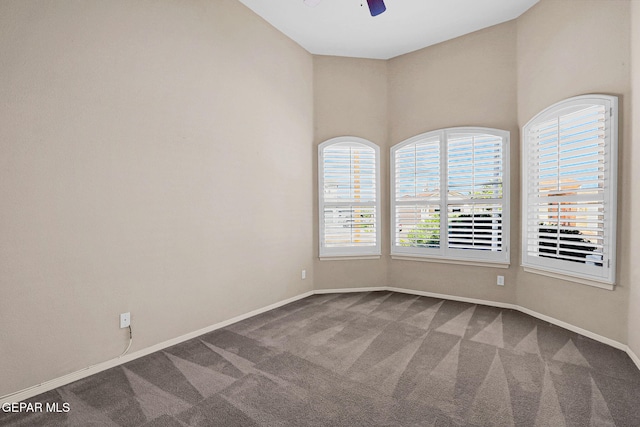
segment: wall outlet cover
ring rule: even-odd
[[[125,328],[129,327],[131,323],[131,319],[130,314],[129,312],[125,313],[121,313],[120,316],[120,328]]]

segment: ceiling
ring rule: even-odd
[[[388,59],[516,18],[540,0],[385,0],[387,11],[375,17],[370,15],[366,0],[323,0],[315,7],[306,6],[302,0],[239,0],[276,28],[313,54],[382,59]]]

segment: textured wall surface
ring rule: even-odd
[[[358,287],[388,286],[387,277],[388,237],[388,174],[387,170],[388,158],[387,140],[388,118],[387,95],[387,61],[325,56],[314,56],[314,77],[315,155],[314,170],[316,207],[314,211],[314,251],[316,258],[314,269],[315,286],[319,289],[334,289]],[[318,249],[317,168],[317,146],[324,141],[339,136],[357,136],[366,139],[380,146],[381,168],[381,216],[383,225],[381,230],[382,258],[375,260],[348,260],[330,261],[317,259]]]
[[[565,98],[590,93],[602,93],[619,96],[619,149],[618,234],[617,250],[618,258],[617,285],[615,292],[520,271],[517,278],[517,300],[520,305],[621,342],[626,342],[627,311],[632,263],[630,201],[632,192],[631,167],[630,98],[629,1],[582,1],[542,1],[518,18],[518,124],[522,126],[541,110]]]
[[[11,0],[0,2],[0,339],[0,395],[17,391],[118,356],[127,344],[127,331],[118,329],[118,313],[131,311],[134,333],[133,352],[316,288],[388,286],[516,304],[629,345],[640,355],[640,267],[633,256],[639,249],[640,196],[631,187],[640,180],[640,131],[632,123],[631,108],[640,109],[640,73],[630,74],[631,64],[640,71],[640,7],[637,1],[543,0],[518,19],[386,61],[312,56],[235,0],[50,2]],[[520,266],[520,127],[542,109],[566,97],[598,92],[620,96],[620,148],[617,289],[610,291],[523,272]],[[506,269],[394,260],[389,259],[389,148],[407,138],[431,130],[456,126],[485,126],[511,132],[511,265]],[[382,256],[379,260],[318,261],[317,146],[324,140],[345,134],[366,138],[381,148]],[[495,286],[497,274],[506,276],[505,287]],[[300,280],[300,269],[307,269],[307,281]]]
[[[518,225],[519,199],[518,194],[519,136],[516,118],[516,21],[512,21],[392,59],[389,66],[390,147],[408,138],[429,131],[454,126],[476,126],[497,128],[510,131],[511,187],[511,266],[506,269],[411,261],[391,260],[389,269],[390,283],[394,286],[438,293],[511,303],[515,302],[515,278],[518,267]],[[496,284],[497,275],[505,275],[505,286],[499,288]]]
[[[312,56],[235,0],[46,2],[17,0],[0,2],[0,275],[0,396],[117,357],[127,345],[128,333],[118,328],[118,313],[131,311],[135,351],[308,291],[312,288],[312,229],[313,95]],[[301,281],[300,269],[308,268],[308,280]]]

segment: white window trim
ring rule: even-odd
[[[568,275],[564,273],[556,273],[551,271],[538,268],[533,268],[524,266],[523,268],[525,272],[541,275],[554,278],[572,282],[591,286],[609,290],[614,290],[614,284],[609,284],[581,277],[573,276]]]
[[[318,145],[318,215],[319,258],[326,261],[345,260],[356,260],[379,259],[381,255],[381,210],[380,189],[381,185],[380,176],[380,150],[379,146],[372,142],[362,138],[353,136],[343,136],[330,139]],[[324,193],[324,171],[323,152],[326,147],[340,143],[350,143],[348,142],[362,144],[375,150],[375,168],[376,190],[376,199],[374,204],[376,211],[375,223],[376,229],[376,246],[357,248],[352,247],[332,248],[326,248],[324,245],[324,226],[323,221],[325,204],[323,195]]]
[[[325,261],[336,261],[359,260],[376,260],[381,258],[381,255],[372,255],[368,256],[364,255],[360,256],[361,255],[345,255],[343,256],[324,256],[320,257],[320,260]]]
[[[510,132],[505,130],[481,127],[453,127],[427,132],[410,138],[395,145],[390,149],[390,235],[391,259],[434,262],[502,268],[507,268],[510,264],[510,138]],[[475,251],[447,248],[448,238],[445,226],[446,221],[441,221],[441,246],[437,249],[408,247],[399,247],[395,245],[396,202],[395,163],[395,152],[404,146],[416,143],[436,135],[440,136],[441,151],[440,162],[441,187],[444,187],[447,180],[447,134],[460,132],[469,133],[481,133],[499,136],[503,139],[502,152],[503,156],[502,197],[503,202],[502,221],[503,250],[500,257],[492,256],[496,252],[482,251]],[[448,191],[441,191],[441,212],[446,212],[448,204]]]
[[[521,137],[521,182],[522,200],[521,213],[522,217],[521,228],[521,266],[528,272],[547,276],[610,290],[614,289],[616,278],[616,233],[617,211],[618,137],[618,97],[599,94],[590,94],[569,98],[556,103],[544,109],[527,122],[522,128]],[[551,259],[533,260],[528,257],[527,238],[528,187],[527,158],[526,140],[529,128],[537,122],[547,120],[558,116],[560,112],[573,106],[587,103],[604,104],[609,108],[609,116],[613,118],[609,130],[609,140],[605,147],[605,164],[609,164],[604,179],[609,184],[604,196],[605,218],[605,232],[609,235],[605,243],[607,259],[602,261],[608,264],[607,274],[599,276],[592,274],[562,268],[562,261]]]
[[[509,268],[510,264],[504,262],[482,261],[463,260],[431,256],[427,257],[398,255],[392,255],[391,259],[395,260],[427,262],[448,264],[465,265],[494,268],[502,268],[504,269]]]

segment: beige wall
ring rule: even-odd
[[[456,126],[476,126],[491,127],[510,131],[511,177],[512,192],[511,205],[511,265],[509,269],[504,269],[412,261],[391,260],[389,266],[390,284],[398,287],[503,302],[515,302],[515,279],[518,263],[518,172],[519,168],[518,131],[516,116],[516,25],[515,20],[389,60],[389,104],[390,130],[389,147],[418,134],[437,129]],[[506,286],[500,287],[496,285],[497,275],[505,275]]]
[[[135,351],[312,289],[391,286],[518,304],[619,341],[627,342],[627,307],[630,311],[628,343],[640,355],[640,268],[630,255],[638,251],[640,198],[630,184],[640,182],[640,171],[630,166],[640,161],[638,131],[631,148],[629,1],[542,1],[519,19],[387,61],[312,56],[233,0],[147,1],[44,2],[15,0],[0,2],[0,268],[0,396],[115,357],[125,348],[127,333],[117,327],[119,312],[132,311]],[[519,127],[541,109],[561,99],[591,91],[621,95],[618,288],[613,292],[525,273],[519,268]],[[465,125],[494,127],[511,131],[511,268],[504,269],[389,260],[389,147],[409,137],[434,129]],[[361,261],[318,261],[317,144],[342,134],[360,136],[380,145],[382,170],[382,259]],[[634,25],[634,62],[638,70],[639,25]],[[631,6],[635,23],[640,23],[638,0]],[[495,286],[498,273],[506,276],[506,287]],[[299,279],[302,268],[307,269],[308,280]],[[637,92],[632,104],[640,105]]]
[[[315,289],[334,289],[360,287],[388,286],[387,277],[388,232],[388,177],[386,165],[388,161],[387,136],[388,127],[387,96],[387,61],[377,60],[323,56],[314,56],[314,114],[315,118],[314,147],[315,158],[314,165],[314,214],[313,247],[316,258],[314,269]],[[318,259],[318,251],[317,166],[317,146],[328,139],[339,136],[355,136],[367,139],[380,147],[380,153],[382,169],[380,185],[383,227],[381,239],[383,256],[377,260],[349,260],[331,261]]]
[[[630,225],[630,253],[637,255],[630,264],[630,299],[628,323],[628,345],[636,355],[640,358],[640,264],[637,260],[637,256],[640,252],[640,192],[637,187],[640,182],[640,138],[640,13],[640,1],[636,0],[632,2],[631,10],[632,32],[631,38],[632,78],[631,84],[632,88],[632,112],[633,116],[629,115],[632,128],[632,146],[629,153],[631,167],[631,181],[636,187],[631,193],[631,207],[628,213]]]
[[[617,251],[618,255],[617,286],[614,292],[519,271],[517,279],[517,301],[520,305],[621,342],[626,342],[627,308],[631,281],[630,272],[632,264],[630,202],[632,191],[631,167],[630,108],[629,30],[630,26],[629,14],[630,2],[626,0],[591,1],[587,0],[555,1],[543,0],[518,19],[518,124],[522,126],[539,111],[562,99],[587,93],[605,93],[619,96],[620,125],[619,142],[618,240]]]
[[[386,157],[391,146],[419,133],[446,127],[472,125],[500,128],[511,131],[512,215],[511,238],[511,266],[506,271],[502,269],[410,261],[388,260],[387,284],[405,288],[516,304],[621,342],[626,342],[627,306],[631,281],[630,234],[631,221],[628,215],[631,193],[629,30],[629,1],[559,1],[543,0],[519,19],[395,58],[387,62],[388,136],[384,149]],[[620,166],[618,268],[618,286],[614,292],[524,272],[520,266],[520,151],[519,128],[540,110],[562,99],[581,94],[598,92],[620,95]],[[377,61],[375,67],[363,60],[339,58],[315,58],[316,142],[345,133],[364,137],[381,134],[383,129],[371,128],[364,111],[385,111],[379,102],[377,87],[382,87],[381,66]],[[342,261],[322,270],[322,262],[316,262],[316,288],[383,285],[378,279],[381,269],[367,269],[367,263]],[[499,287],[494,284],[498,274],[505,275],[506,287]],[[386,235],[389,228],[388,208],[383,210]],[[382,170],[388,181],[388,162],[383,159]],[[389,242],[385,234],[383,253],[389,252]],[[338,100],[344,108],[336,107],[331,100]]]
[[[0,319],[0,396],[118,356],[127,345],[127,331],[118,329],[118,314],[131,311],[135,351],[313,289],[313,259],[312,236],[313,88],[311,55],[234,0],[148,1],[111,0],[86,2],[13,0],[0,2]],[[300,269],[307,268],[310,277],[302,282]]]

